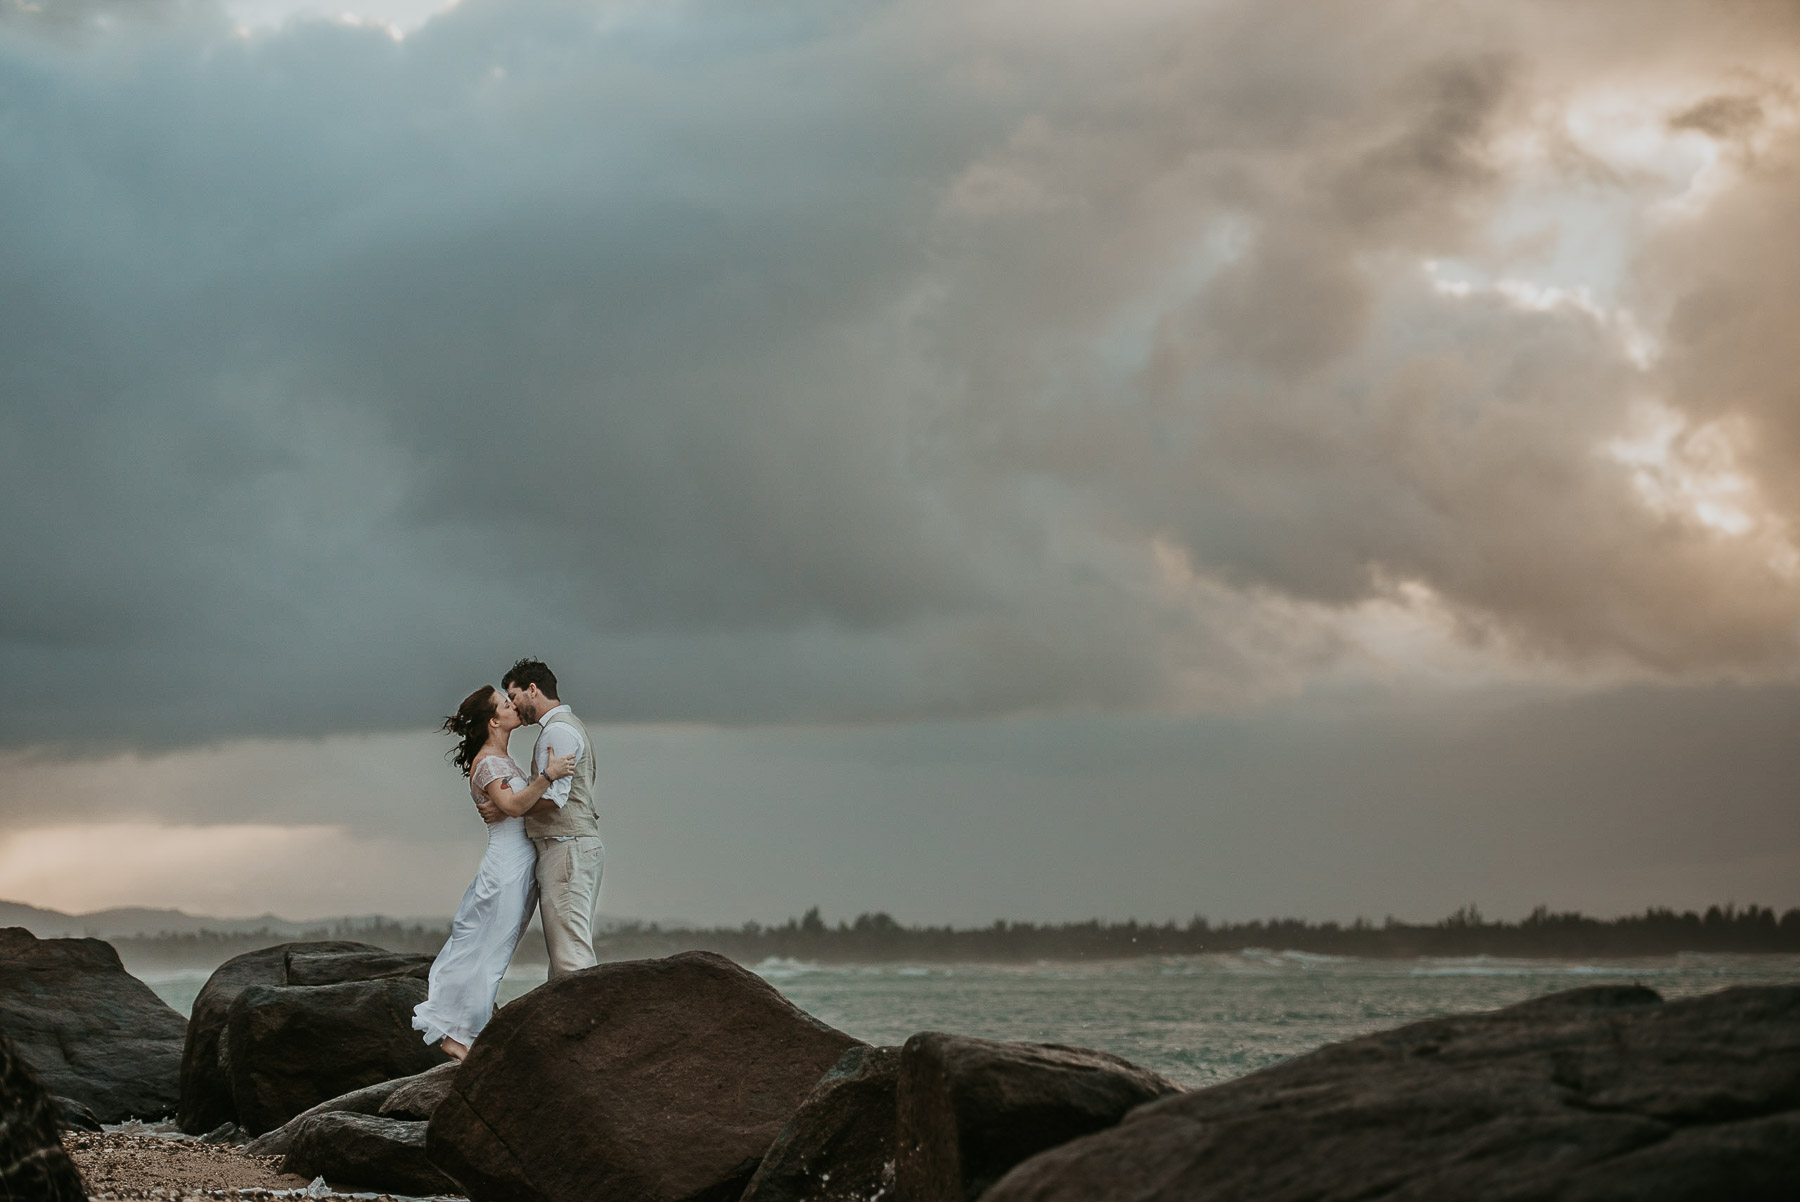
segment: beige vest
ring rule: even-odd
[[[582,738],[582,750],[575,763],[571,781],[570,796],[565,806],[554,812],[541,815],[527,815],[526,828],[528,836],[534,839],[568,836],[600,836],[594,804],[595,764],[593,743],[585,727],[570,711],[565,710],[553,715],[545,721],[540,740],[552,725],[565,724],[575,729]]]

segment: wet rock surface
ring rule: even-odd
[[[56,1103],[8,1037],[0,1032],[0,1197],[58,1202],[80,1202],[88,1196],[80,1174],[66,1152],[59,1133]]]
[[[1114,1125],[1136,1106],[1180,1092],[1179,1087],[1156,1073],[1104,1052],[1053,1044],[1000,1042],[926,1031],[910,1038],[902,1049],[897,1096],[898,1142],[896,1196],[904,1202],[941,1202],[977,1198],[1014,1165],[1046,1149]]]
[[[427,981],[434,957],[430,954],[389,952],[379,948],[351,951],[328,951],[310,950],[305,944],[289,948],[286,957],[287,974],[286,984],[296,986],[323,985],[401,977]]]
[[[450,1093],[454,1076],[459,1067],[458,1062],[452,1061],[390,1084],[396,1086],[382,1101],[376,1113],[393,1118],[428,1121],[438,1106]]]
[[[769,1146],[822,1077],[857,1041],[797,1009],[762,979],[719,955],[693,951],[662,959],[609,963],[556,978],[505,1007],[479,1038],[428,1125],[429,1158],[481,1202],[629,1197],[647,1202],[727,1202],[738,1199]]]
[[[132,1117],[158,1118],[174,1111],[179,1095],[179,1068],[187,1022],[124,968],[111,945],[96,939],[38,939],[22,928],[0,928],[0,1025],[48,1092],[81,1104],[100,1122],[116,1123]]]
[[[280,1127],[249,1141],[246,1151],[259,1155],[282,1156],[288,1152],[299,1126],[312,1116],[330,1112],[347,1112],[406,1120],[426,1121],[449,1091],[451,1077],[458,1066],[455,1062],[448,1062],[421,1073],[374,1084],[322,1102],[289,1120]]]
[[[300,1122],[281,1166],[284,1171],[311,1179],[318,1175],[335,1185],[414,1195],[458,1193],[458,1186],[428,1161],[425,1152],[426,1123],[337,1110],[313,1115]]]
[[[52,1100],[58,1126],[62,1130],[98,1131],[102,1129],[102,1123],[89,1107],[74,1099],[55,1095]]]
[[[1552,995],[1489,1013],[1432,1020],[1340,1043],[1234,1081],[1144,1106],[1113,1129],[1057,1147],[1022,1163],[985,1195],[986,1202],[1058,1202],[1105,1197],[1142,1202],[1423,1199],[1557,1199],[1572,1202],[1702,1202],[1709,1199],[1792,1199],[1800,1185],[1800,986],[1744,987],[1670,1003],[1641,987],[1604,986]]]
[[[316,1115],[334,1112],[347,1112],[374,1115],[379,1114],[382,1105],[411,1078],[401,1078],[365,1087],[318,1103],[290,1119],[281,1126],[250,1139],[245,1148],[252,1154],[268,1156],[284,1156],[291,1147],[293,1138],[300,1124]]]
[[[900,1048],[859,1046],[851,1048],[821,1079],[772,1143],[739,1202],[859,1202],[892,1196],[896,1170],[896,1098],[900,1061]]]

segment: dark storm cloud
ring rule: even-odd
[[[1791,7],[1679,4],[1457,8],[1422,4],[1134,6],[1065,13],[1000,5],[746,8],[470,0],[400,41],[379,28],[309,21],[244,36],[204,5],[36,7],[10,0],[0,13],[0,557],[0,664],[20,687],[4,708],[6,739],[32,743],[64,731],[39,689],[87,696],[93,736],[136,742],[418,725],[521,652],[550,656],[605,718],[737,721],[902,718],[1237,700],[1291,687],[1352,649],[1337,616],[1416,586],[1469,635],[1559,664],[1688,674],[1789,672],[1795,590],[1766,552],[1645,504],[1627,470],[1600,453],[1645,393],[1699,423],[1730,418],[1754,427],[1740,461],[1778,524],[1796,516],[1791,355],[1767,336],[1792,324],[1794,131],[1775,88]],[[1730,143],[1747,182],[1683,229],[1643,235],[1632,303],[1669,331],[1665,361],[1634,365],[1604,315],[1434,290],[1420,259],[1504,260],[1489,229],[1519,169],[1512,145],[1577,85],[1650,83],[1680,70],[1664,122]]]

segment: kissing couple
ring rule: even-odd
[[[604,858],[594,803],[595,761],[585,727],[559,698],[556,675],[541,660],[519,659],[506,673],[499,688],[484,685],[469,695],[441,727],[461,740],[448,756],[469,780],[469,792],[487,828],[488,847],[452,921],[450,935],[430,969],[428,998],[415,1008],[412,1026],[458,1061],[493,1015],[500,982],[535,909],[540,907],[552,978],[597,964],[591,932]],[[521,725],[540,725],[529,776],[509,755],[509,735]]]

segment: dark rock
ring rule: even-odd
[[[506,1006],[484,1030],[429,1123],[427,1147],[431,1161],[457,1180],[474,1201],[633,1198],[648,1202],[727,1202],[738,1198],[770,1144],[821,1077],[857,1041],[798,1010],[767,983],[721,956],[689,951],[663,959],[604,964],[559,977]]]
[[[399,1087],[386,1097],[379,1107],[377,1114],[398,1119],[428,1120],[451,1090],[453,1077],[460,1066],[458,1062],[452,1061],[398,1082]]]
[[[1648,989],[1605,987],[1573,991],[1484,1014],[1435,1019],[1334,1045],[1231,1082],[1142,1107],[1113,1129],[1046,1152],[1020,1165],[988,1193],[983,1202],[1057,1202],[1101,1196],[1147,1202],[1205,1197],[1209,1202],[1428,1198],[1667,1202],[1780,1199],[1800,1197],[1800,986],[1738,988],[1666,1004]]]
[[[159,1118],[175,1110],[185,1020],[124,968],[112,946],[97,939],[38,939],[22,928],[0,928],[0,1026],[10,1034],[17,1051],[51,1093],[84,1104],[102,1122]]]
[[[55,1102],[6,1034],[0,1032],[0,1198],[52,1202],[86,1202],[88,1195],[83,1179],[61,1144]]]
[[[419,957],[402,956],[371,945],[346,940],[287,943],[238,955],[216,969],[195,1000],[188,1025],[186,1044],[181,1056],[178,1124],[184,1132],[198,1135],[237,1119],[227,1067],[222,1060],[228,1048],[223,1035],[231,1004],[243,990],[253,985],[286,986],[307,983],[329,983],[415,973]]]
[[[321,985],[399,977],[408,977],[422,981],[427,981],[434,956],[421,953],[397,953],[381,951],[331,952],[311,951],[302,946],[290,950],[287,957],[287,985]]]
[[[896,1093],[900,1060],[900,1048],[852,1047],[820,1080],[770,1146],[739,1202],[862,1202],[887,1196],[894,1190],[896,1167]]]
[[[333,1185],[374,1191],[415,1195],[457,1193],[459,1188],[427,1160],[425,1152],[426,1124],[347,1111],[335,1111],[312,1115],[300,1123],[280,1170],[310,1178],[322,1176]]]
[[[903,1045],[897,1097],[898,1141],[896,1196],[909,1202],[945,1202],[975,1198],[1019,1162],[1046,1149],[1116,1124],[1133,1107],[1180,1091],[1173,1083],[1128,1061],[1106,1053],[1052,1044],[998,1042],[926,1031],[912,1037]]]
[[[192,1005],[180,1070],[180,1103],[176,1119],[182,1132],[198,1135],[211,1131],[222,1123],[236,1120],[226,1068],[221,1064],[226,1017],[231,1003],[243,989],[253,984],[287,985],[287,959],[291,949],[359,950],[386,955],[385,951],[365,944],[338,941],[322,943],[290,943],[248,952],[226,961],[213,972]]]
[[[252,985],[240,991],[227,1012],[225,1058],[238,1125],[253,1136],[272,1130],[310,1107],[356,1089],[424,1071],[449,1060],[440,1049],[425,1044],[411,1025],[412,1010],[427,997],[427,984],[409,977],[388,978],[306,987]]]
[[[98,1132],[102,1130],[102,1123],[89,1107],[77,1100],[62,1096],[53,1096],[52,1101],[56,1114],[58,1127],[62,1130],[74,1130],[90,1132]]]
[[[399,1078],[359,1089],[321,1102],[290,1119],[286,1123],[251,1140],[245,1148],[250,1154],[267,1156],[284,1155],[290,1150],[294,1136],[301,1124],[315,1115],[332,1112],[347,1112],[378,1116],[383,1103],[413,1078]]]
[[[450,1089],[450,1079],[459,1065],[452,1061],[415,1075],[390,1080],[329,1099],[312,1107],[249,1143],[246,1150],[255,1155],[285,1155],[291,1148],[294,1136],[301,1124],[315,1115],[330,1112],[348,1112],[380,1116],[401,1120],[426,1121]]]
[[[241,1145],[249,1142],[237,1124],[227,1122],[200,1137],[200,1142],[204,1144],[228,1144]]]

